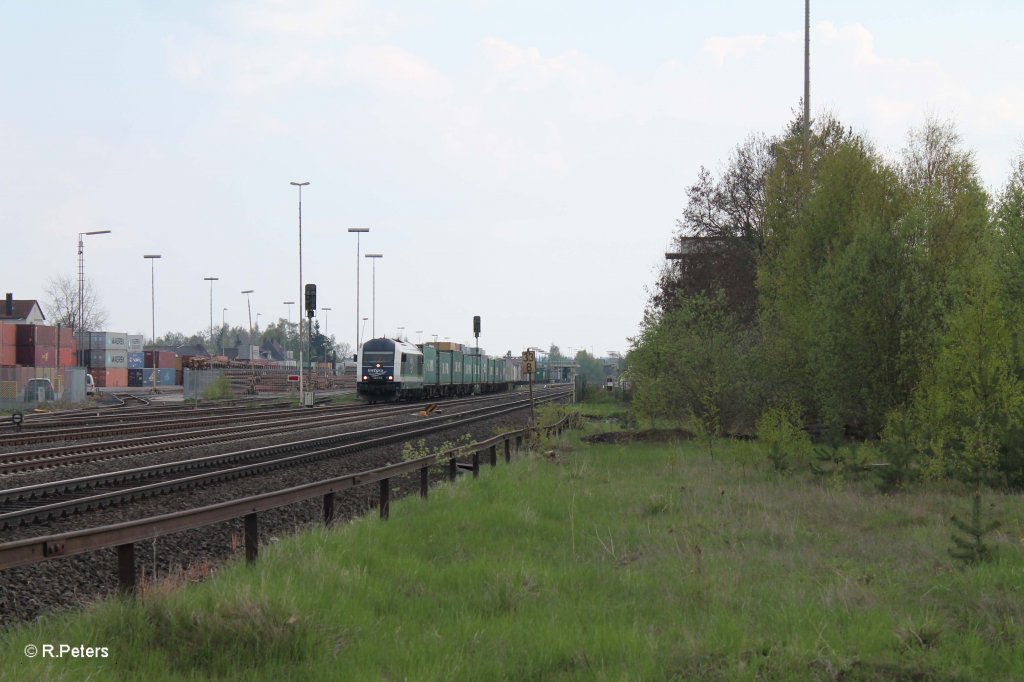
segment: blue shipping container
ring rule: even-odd
[[[130,369],[140,369],[144,368],[144,353],[140,351],[138,352],[127,352],[127,367]]]
[[[156,369],[156,386],[171,386],[175,385],[176,376],[174,368],[165,368],[161,369]],[[153,386],[153,374],[154,370],[151,368],[146,368],[142,370],[143,372],[143,379],[142,386]]]

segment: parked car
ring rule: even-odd
[[[95,395],[95,383],[92,374],[85,374],[86,396],[91,396]]]
[[[27,383],[24,392],[24,400],[27,402],[35,402],[39,400],[40,396],[40,388],[43,392],[44,400],[51,401],[55,399],[55,393],[51,381],[46,378],[31,378]]]

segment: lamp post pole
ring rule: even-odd
[[[328,317],[326,313],[333,309],[330,307],[321,307],[321,310],[325,311],[325,320],[324,329],[322,334],[325,338],[324,351],[324,361],[325,363],[329,361],[327,350],[327,346],[326,342],[328,326]]]
[[[251,387],[254,391],[255,385],[255,373],[254,364],[252,363],[251,354],[252,339],[253,335],[252,326],[251,301],[249,295],[255,291],[250,289],[251,290],[245,290],[241,292],[247,296],[247,304],[249,327],[249,336],[248,343],[250,352],[248,353],[250,356],[250,365],[252,372],[252,385]]]
[[[147,254],[142,257],[151,261],[151,297],[152,343],[154,347],[154,356],[152,382],[152,392],[156,392],[157,369],[155,360],[156,360],[155,339],[155,260],[162,257],[158,254]]]
[[[210,337],[211,346],[214,346],[213,330],[212,326],[213,316],[213,301],[212,297],[213,289],[213,282],[220,279],[217,277],[207,277],[203,279],[210,282]]]
[[[288,306],[288,326],[286,332],[285,339],[287,344],[290,335],[291,315],[291,307],[296,302],[290,301],[285,301],[282,303]],[[288,350],[286,347],[286,352]]]
[[[373,275],[372,283],[373,299],[371,317],[372,318],[371,325],[371,331],[373,338],[376,338],[375,331],[376,314],[375,313],[375,266],[377,259],[383,258],[383,254],[376,253],[372,254],[366,254],[365,257],[372,259],[373,265],[372,269]]]
[[[83,317],[84,311],[84,236],[104,234],[109,234],[111,230],[100,230],[96,231],[80,232],[78,243],[78,262],[79,276],[77,322],[73,316],[72,325],[72,332],[81,331],[84,327]]]
[[[422,331],[424,330],[416,330],[416,332],[418,336],[418,344],[421,344],[422,342]]]
[[[362,317],[362,334],[365,334],[365,322],[370,318],[366,317]],[[358,348],[357,351],[358,353]]]
[[[357,353],[360,346],[360,331],[359,326],[360,312],[360,234],[369,232],[369,228],[349,228],[348,232],[357,234],[357,284],[356,307],[356,347]]]
[[[302,191],[302,187],[309,185],[309,182],[299,182],[291,181],[291,185],[298,187],[298,217],[299,239],[299,294],[300,300],[303,300],[304,294],[304,288],[302,270],[302,202],[301,197]],[[299,385],[300,401],[304,399],[303,360],[303,354],[302,349],[303,343],[302,326],[300,322],[299,327]]]

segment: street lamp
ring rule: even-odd
[[[220,279],[217,277],[206,277],[203,279],[210,282],[210,336],[211,346],[214,345],[212,324],[213,316],[212,318],[213,310],[212,296],[213,288],[213,282]]]
[[[360,301],[360,239],[361,233],[365,233],[369,232],[369,228],[348,228],[348,232],[357,234],[357,281],[356,312],[356,322],[357,320],[356,331],[357,335],[356,342],[357,351],[360,346],[360,334],[359,325],[360,313],[359,309]]]
[[[258,333],[260,329],[260,323],[259,319],[261,315],[262,314],[258,312],[256,318],[256,325],[255,329]]]
[[[416,332],[418,336],[418,344],[422,343],[422,337],[421,339],[422,331],[423,330],[416,330]]]
[[[154,353],[156,353],[155,346],[155,267],[155,260],[162,257],[158,254],[147,254],[142,257],[151,261],[151,308],[152,330],[152,343],[154,347]],[[156,385],[157,371],[156,362],[153,362],[153,386],[152,391],[156,393]],[[157,358],[154,354],[154,360]]]
[[[290,185],[298,187],[298,218],[299,240],[299,299],[303,301],[304,293],[304,289],[302,269],[302,203],[301,199],[302,187],[309,185],[309,182],[299,182],[291,181]],[[303,364],[303,354],[302,350],[303,342],[302,326],[300,322],[299,327],[299,390],[300,398],[304,399]]]
[[[72,321],[72,331],[81,331],[84,326],[83,322],[84,304],[84,242],[83,237],[91,235],[110,234],[111,230],[98,230],[98,231],[79,232],[78,249],[78,258],[79,280],[78,294],[77,329],[76,328],[75,320]]]
[[[371,317],[372,317],[371,328],[373,337],[376,338],[375,333],[375,324],[376,320],[375,309],[375,266],[377,259],[383,258],[383,254],[376,253],[374,254],[366,254],[365,257],[372,259],[373,265],[372,271],[373,273],[373,282],[372,286],[373,296],[373,301]]]

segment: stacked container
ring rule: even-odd
[[[51,368],[57,366],[57,328],[48,326],[24,324],[18,324],[16,328],[16,364],[24,366]]]
[[[82,363],[89,368],[97,387],[128,387],[128,338],[126,334],[117,332],[84,332],[78,335],[80,343],[87,342],[88,346],[81,350]]]
[[[13,324],[4,324],[0,323],[0,366],[13,366],[17,364],[17,354],[16,350],[17,346],[17,325]]]

